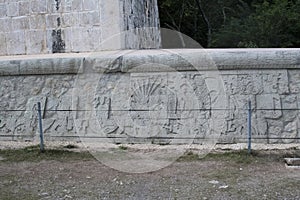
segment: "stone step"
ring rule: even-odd
[[[300,169],[300,158],[285,158],[284,161],[285,159],[286,167],[289,168],[296,169]]]

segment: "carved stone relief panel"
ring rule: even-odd
[[[1,80],[0,96],[1,102],[0,106],[1,114],[0,119],[1,123],[0,130],[1,135],[10,135],[14,140],[17,137],[28,137],[32,136],[32,133],[35,126],[35,117],[34,112],[36,109],[35,105],[31,102],[34,100],[43,102],[46,99],[43,97],[38,97],[30,99],[27,97],[34,96],[40,91],[44,81],[42,77],[2,77]],[[30,85],[27,83],[31,82]]]
[[[267,94],[288,94],[289,92],[289,85],[288,74],[287,70],[280,70],[272,71],[274,70],[270,70],[266,71],[263,71],[262,73],[263,83],[264,93]]]
[[[260,74],[254,74],[252,73],[248,74],[244,74],[244,72],[242,72],[237,75],[237,84],[238,82],[237,89],[239,94],[244,95],[254,95],[258,94],[262,92],[262,78]]]
[[[283,129],[282,138],[286,138],[287,139],[283,139],[282,142],[287,143],[295,142],[295,138],[298,138],[298,128],[299,116],[298,104],[298,99],[297,95],[284,95],[282,96],[281,97],[282,101],[283,117]]]
[[[95,111],[103,137],[119,137],[154,138],[166,138],[167,144],[176,138],[188,138],[192,139],[196,136],[204,138],[208,133],[209,128],[208,124],[211,117],[210,105],[211,103],[210,94],[205,83],[205,79],[200,74],[194,73],[161,72],[159,73],[141,73],[119,74],[103,74],[99,79],[93,103]]]
[[[227,124],[226,131],[224,134],[229,136],[234,135],[238,136],[236,137],[241,137],[246,136],[247,130],[247,115],[248,111],[247,110],[249,98],[248,95],[235,95],[229,97],[228,108],[229,108],[228,113],[226,118]]]
[[[184,138],[196,138],[199,143],[205,138],[215,134],[221,134],[220,142],[234,142],[245,141],[247,134],[248,103],[251,99],[252,107],[252,134],[255,142],[284,143],[297,142],[299,137],[299,128],[300,84],[299,80],[300,74],[297,70],[290,71],[284,70],[248,70],[232,71],[221,71],[222,82],[226,92],[217,91],[217,77],[209,75],[205,72],[183,72],[119,73],[96,74],[89,79],[85,77],[86,81],[79,82],[81,91],[77,91],[73,88],[78,77],[70,75],[1,76],[0,81],[0,136],[13,139],[35,138],[37,130],[37,111],[36,104],[39,100],[42,104],[43,127],[46,137],[58,137],[62,138],[71,136],[117,138],[131,138],[130,142],[138,141],[143,142],[150,138],[164,138],[164,143],[172,143],[180,140],[185,142]]]
[[[71,105],[71,99],[67,97],[67,94],[72,95],[70,94],[74,79],[72,76],[53,76],[49,77],[43,76],[20,76],[16,77],[1,77],[0,81],[1,81],[0,95],[1,101],[0,107],[1,111],[0,119],[0,131],[1,135],[10,135],[14,139],[24,139],[25,136],[31,139],[36,135],[37,127],[37,102],[41,102],[42,108],[42,114],[45,134],[49,133],[49,135],[54,136],[59,132],[64,134],[73,129],[73,125],[69,125],[65,128],[59,130],[58,127],[64,127],[66,123],[72,123],[72,116],[66,112]],[[55,121],[57,125],[53,130],[49,127],[54,127]]]
[[[262,70],[258,71],[250,70],[242,70],[244,71],[222,72],[224,83],[228,97],[228,103],[227,130],[222,134],[226,135],[224,141],[232,141],[232,138],[241,139],[246,138],[247,134],[247,130],[248,106],[246,102],[251,100],[252,104],[252,129],[253,137],[258,139],[257,142],[268,142],[272,143],[277,142],[295,142],[298,135],[298,118],[299,112],[297,103],[298,95],[290,95],[290,90],[289,85],[292,88],[291,93],[297,93],[297,73],[289,74],[287,70]],[[275,139],[277,138],[287,138],[285,139]]]
[[[300,72],[297,70],[289,70],[288,72],[289,80],[289,84],[290,92],[293,94],[298,94],[299,96],[300,92]]]

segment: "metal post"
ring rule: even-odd
[[[39,123],[40,139],[40,151],[43,152],[44,152],[44,142],[43,133],[42,122],[41,107],[41,103],[39,102],[37,103],[38,107],[38,115]]]
[[[248,153],[251,154],[251,146],[252,132],[251,128],[252,122],[251,123],[252,113],[251,104],[251,100],[249,100],[248,105]]]

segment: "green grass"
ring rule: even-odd
[[[16,200],[20,199],[25,200],[36,200],[41,199],[38,195],[30,193],[30,192],[23,190],[25,191],[18,191],[18,194],[12,194],[12,193],[5,191],[1,191],[0,199],[1,198],[3,200]],[[20,197],[19,193],[23,195]]]
[[[202,159],[205,160],[216,160],[229,161],[242,164],[249,164],[256,161],[260,160],[260,159],[255,152],[253,152],[250,154],[246,151],[248,150],[243,150],[239,151],[231,151],[219,153],[211,153]]]
[[[199,155],[192,152],[193,151],[189,151],[187,152],[178,159],[176,160],[179,162],[188,162],[200,160],[200,159]]]
[[[180,162],[205,161],[228,161],[240,164],[249,164],[255,162],[262,162],[260,163],[271,161],[283,161],[283,158],[288,157],[300,157],[300,150],[289,150],[284,150],[262,151],[253,151],[252,154],[248,154],[247,150],[234,151],[230,150],[223,152],[214,152],[210,153],[206,156],[204,158],[200,158],[198,154],[194,153],[190,151],[187,152],[177,160]],[[73,161],[71,160],[94,160],[93,156],[88,152],[76,152],[69,150],[77,147],[72,146],[65,147],[54,149],[49,149],[45,146],[45,152],[41,153],[38,146],[30,146],[22,149],[14,149],[0,150],[0,157],[5,159],[0,162],[21,162],[25,161],[32,162],[38,162],[44,160]],[[121,152],[124,152],[128,150],[128,146],[120,145],[117,150]]]
[[[5,159],[4,160],[0,162],[21,162],[25,161],[32,162],[38,162],[44,160],[56,160],[60,161],[73,160],[91,160],[94,158],[87,152],[75,152],[63,149],[49,149],[45,148],[45,152],[41,153],[39,147],[40,146],[31,146],[21,149],[14,149],[0,150],[0,156]]]
[[[196,154],[191,151],[187,152],[182,156],[177,160],[181,162],[202,161],[200,160],[207,161],[228,161],[240,164],[250,164],[254,162],[262,162],[260,163],[271,161],[275,161],[281,162],[284,158],[289,157],[300,157],[300,151],[298,150],[289,149],[287,150],[282,150],[258,151],[254,151],[250,154],[245,150],[234,151],[232,150],[228,150],[224,152],[214,152],[210,153],[203,158],[201,158]]]
[[[177,160],[180,161],[188,162],[193,161],[198,161],[202,160],[205,161],[210,160],[219,161],[217,160],[226,161],[232,161],[238,163],[250,163],[258,159],[254,154],[248,154],[248,152],[246,151],[231,151],[219,153],[210,153],[203,158],[201,158],[196,154],[191,151],[190,151],[188,152],[187,152]]]
[[[121,145],[117,147],[121,150],[125,150],[123,151],[128,150],[128,147]]]

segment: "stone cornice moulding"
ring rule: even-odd
[[[171,49],[149,50],[132,50],[106,51],[91,53],[80,53],[52,54],[40,55],[4,56],[0,57],[0,76],[44,75],[65,74],[74,74],[81,73],[83,69],[91,73],[144,72],[156,72],[173,70],[180,71],[188,71],[230,70],[265,69],[300,69],[300,48],[294,49],[271,49],[267,48],[265,49]]]

